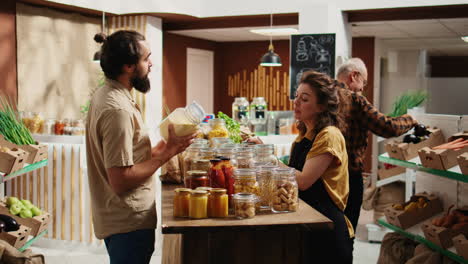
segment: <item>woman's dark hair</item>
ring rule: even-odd
[[[112,79],[116,79],[122,72],[122,67],[125,65],[132,65],[137,64],[141,57],[142,56],[139,41],[144,41],[145,37],[141,34],[135,31],[124,30],[120,30],[107,37],[105,34],[101,33],[95,35],[94,40],[99,43],[103,43],[101,51],[100,65],[106,77]]]
[[[300,83],[303,84],[308,84],[315,94],[317,98],[317,103],[324,108],[322,112],[318,113],[314,127],[314,135],[316,135],[324,128],[328,126],[334,126],[343,131],[346,129],[341,114],[340,107],[340,96],[338,92],[339,87],[339,83],[331,78],[326,74],[314,71],[308,71],[303,73]],[[303,136],[306,132],[306,127],[303,122],[299,121],[297,125],[298,129]]]

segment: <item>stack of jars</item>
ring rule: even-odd
[[[268,164],[277,166],[278,164],[278,160],[274,154],[275,150],[274,145],[272,144],[260,144],[255,146],[255,162],[268,163]]]
[[[218,218],[223,218],[228,216],[228,197],[225,189],[213,188],[197,188],[195,191],[187,188],[177,188],[175,191],[173,213],[174,217],[188,217],[194,219],[201,219],[209,217]]]

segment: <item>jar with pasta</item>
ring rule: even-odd
[[[252,168],[254,162],[255,162],[253,150],[252,148],[239,148],[241,149],[237,149],[237,153],[236,156],[238,168]]]
[[[295,172],[295,168],[278,168],[273,171],[274,181],[274,186],[272,206],[272,212],[293,212],[297,211],[298,206],[299,202],[298,197],[298,186],[296,181]]]
[[[269,163],[272,165],[278,165],[278,160],[274,154],[275,149],[273,144],[258,144],[260,145],[256,145],[255,152],[255,161],[258,162],[264,162]]]
[[[208,176],[208,172],[206,171],[192,170],[194,171],[188,171],[188,175],[185,179],[185,187],[188,188],[195,189],[198,187],[210,187],[210,180]]]
[[[259,187],[258,183],[256,179],[256,170],[254,169],[250,169],[246,168],[248,169],[238,169],[234,170],[234,193],[251,193],[257,195],[259,194]]]
[[[273,194],[275,189],[274,180],[273,174],[274,170],[278,168],[277,166],[261,164],[255,163],[256,167],[257,179],[259,183],[259,202],[258,206],[261,211],[267,210],[266,211],[270,210],[273,199]]]
[[[191,189],[185,188],[177,188],[174,190],[175,194],[173,201],[173,216],[176,217],[188,217],[189,215],[189,205],[190,201]]]
[[[236,218],[241,219],[251,218],[255,217],[255,206],[257,198],[256,195],[249,193],[238,193],[233,196],[234,212]]]
[[[208,198],[208,194],[206,191],[200,190],[192,190],[191,193],[189,205],[189,217],[193,219],[200,219],[207,218]]]
[[[208,199],[208,216],[210,217],[219,218],[223,218],[228,216],[228,210],[229,208],[228,203],[228,199],[227,190],[222,188],[214,188],[209,191],[209,194],[210,192]]]
[[[211,129],[208,133],[208,139],[217,138],[227,138],[229,137],[229,133],[226,127],[226,124],[224,119],[217,118],[209,120],[209,123],[211,127]]]

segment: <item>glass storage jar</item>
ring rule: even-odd
[[[64,133],[65,124],[63,120],[56,120],[55,122],[54,131],[55,135],[63,135]]]
[[[256,179],[256,170],[254,169],[248,169],[243,168],[245,169],[238,169],[234,170],[234,193],[251,193],[257,195],[259,194],[259,187],[258,183]]]
[[[250,122],[255,125],[261,124],[265,124],[266,122],[267,103],[263,97],[254,97],[251,104],[250,105]]]
[[[226,124],[224,119],[214,118],[216,119],[210,119],[209,122],[211,129],[208,133],[208,139],[217,138],[227,138],[229,137],[229,133],[226,127]]]
[[[193,219],[200,219],[207,218],[208,196],[208,195],[207,191],[199,190],[192,190],[191,193],[189,205],[189,217]]]
[[[199,125],[205,116],[205,112],[201,106],[195,102],[193,102],[184,108],[177,108],[163,120],[159,126],[160,134],[165,141],[169,140],[168,139],[168,129],[170,123],[174,125],[175,134],[178,136],[186,136],[197,132]]]
[[[210,160],[214,158],[215,150],[211,148],[201,148],[199,152],[199,158],[201,159],[205,159]]]
[[[248,123],[249,115],[249,103],[246,97],[236,97],[232,105],[232,118],[238,122],[244,125]]]
[[[252,168],[253,164],[255,161],[254,157],[253,148],[238,148],[237,151],[236,157],[237,163],[238,168]]]
[[[210,140],[212,149],[213,148],[218,148],[222,145],[228,143],[232,143],[232,140],[229,138],[216,137],[211,139]]]
[[[208,198],[208,216],[210,217],[219,218],[223,218],[228,216],[228,212],[229,206],[228,199],[227,190],[222,188],[214,188],[209,191],[210,194]]]
[[[236,149],[234,148],[217,148],[215,152],[215,156],[219,158],[223,157],[228,158],[230,159],[230,163],[233,167],[237,168],[236,151]]]
[[[191,189],[185,188],[177,188],[174,190],[175,194],[173,202],[173,216],[176,217],[188,217],[189,215],[189,205],[191,193]]]
[[[200,138],[196,138],[195,140],[194,138],[193,144],[202,144],[207,146],[208,148],[209,144],[209,141],[206,139]]]
[[[270,210],[273,198],[274,186],[275,188],[273,174],[274,170],[278,168],[278,166],[271,165],[267,165],[264,163],[255,163],[256,172],[257,176],[257,180],[259,183],[259,210]]]
[[[296,181],[295,168],[278,168],[273,171],[274,183],[274,188],[272,202],[272,212],[293,212],[297,211],[299,201],[298,198],[298,186]]]
[[[256,145],[255,152],[255,162],[260,162],[269,163],[272,165],[278,165],[278,160],[274,154],[275,149],[273,144],[258,144],[260,145]]]
[[[210,187],[210,180],[208,176],[208,172],[206,171],[192,170],[193,171],[188,171],[188,175],[185,179],[185,187],[188,188],[195,189],[198,187]]]
[[[49,135],[54,135],[55,133],[55,119],[47,119],[45,123],[44,132],[44,134]]]
[[[255,208],[256,200],[257,200],[255,195],[250,193],[238,193],[233,196],[234,212],[236,218],[240,219],[251,218],[255,217]]]
[[[187,177],[187,172],[193,170],[192,165],[194,161],[199,159],[200,150],[206,147],[202,144],[193,144],[188,148],[187,148],[185,152],[182,154],[183,160],[181,168],[182,173],[183,177]]]
[[[204,159],[197,159],[199,160],[194,160],[191,166],[192,170],[207,171],[205,172],[209,173],[210,165],[210,160]]]

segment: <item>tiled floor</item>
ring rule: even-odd
[[[104,264],[109,263],[106,251],[103,245],[84,246],[80,244],[67,242],[60,242],[45,240],[39,242],[36,246],[31,248],[36,253],[40,253],[44,255],[46,260],[46,264]],[[372,222],[372,212],[362,211],[359,225],[357,230],[357,234],[355,242],[354,259],[354,264],[372,264],[376,263],[379,255],[380,248],[380,244],[372,244],[367,242],[367,231],[365,228],[365,224]],[[154,255],[151,262],[153,264],[159,264],[161,261],[160,250],[156,250]]]

